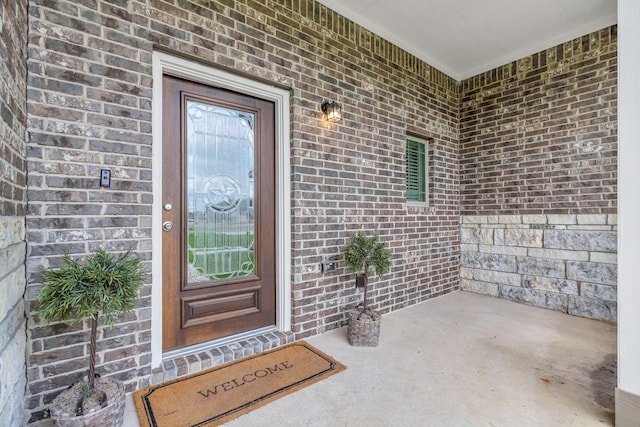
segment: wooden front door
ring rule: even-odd
[[[163,201],[163,351],[236,334],[275,324],[275,158],[274,103],[169,76],[163,76]]]

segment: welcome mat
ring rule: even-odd
[[[221,365],[193,374],[136,391],[133,396],[141,427],[217,426],[274,400],[341,371],[346,367],[304,341],[300,341],[291,344]]]

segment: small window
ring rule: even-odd
[[[406,140],[406,199],[408,202],[427,203],[428,197],[428,145],[427,141],[415,138],[411,138]]]

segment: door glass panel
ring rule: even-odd
[[[254,114],[193,100],[187,100],[187,130],[187,212],[188,282],[212,281],[255,274],[254,238],[255,234],[254,209]]]

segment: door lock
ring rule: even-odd
[[[173,228],[173,223],[170,221],[165,221],[162,226],[164,231],[171,231]]]
[[[163,207],[164,210],[167,211],[171,211],[173,207],[171,203],[165,203]]]

